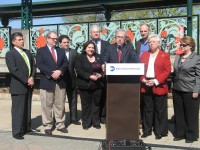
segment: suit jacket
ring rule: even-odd
[[[155,78],[159,83],[159,85],[155,86],[154,84],[153,89],[153,93],[159,95],[163,95],[168,93],[168,90],[167,79],[171,72],[171,67],[170,56],[169,54],[164,52],[161,50],[159,50],[159,52],[155,60],[154,64]],[[141,76],[141,82],[145,77],[146,79],[147,68],[148,70],[148,65],[149,61],[150,53],[149,51],[145,51],[141,56],[141,63],[145,63],[145,75]],[[148,88],[149,87],[145,86],[142,82],[141,87],[141,92],[143,93],[147,92]]]
[[[135,44],[136,50],[136,52],[139,56],[140,54],[141,44],[143,41],[143,39],[138,40]]]
[[[140,61],[139,57],[136,53],[134,49],[129,45],[124,45],[121,50],[122,51],[122,55],[121,58],[120,63],[139,63]],[[111,44],[108,48],[105,58],[105,62],[108,63],[119,63],[118,58],[117,48],[117,44],[115,43],[116,44]]]
[[[73,89],[76,88],[77,84],[77,82],[75,70],[75,61],[76,57],[78,54],[76,50],[74,49],[69,48],[69,55],[68,64],[68,68],[65,73],[64,76],[64,80],[65,80],[67,85],[66,86]]]
[[[141,38],[140,40],[139,40],[135,43],[136,51],[137,54],[140,55],[140,51],[142,40]]]
[[[100,54],[103,61],[105,59],[108,47],[109,47],[110,43],[106,41],[102,40],[101,41],[101,54]]]
[[[89,76],[93,74],[93,70],[92,65],[89,61],[86,55],[87,54],[81,54],[76,57],[75,66],[75,67],[77,74],[77,83],[79,88],[82,89],[89,89],[98,88],[102,88],[103,86],[102,78],[97,80],[98,81],[92,81]],[[101,58],[99,54],[96,54],[95,57],[96,61],[100,64],[101,64]],[[98,73],[101,73],[102,75],[102,70]]]
[[[200,93],[200,58],[194,51],[193,53],[189,55],[187,59],[182,63],[181,62],[182,53],[181,55],[177,55],[174,62],[174,66],[173,81],[174,79],[173,89],[180,91],[189,92],[191,92]]]
[[[64,74],[68,68],[68,64],[64,49],[58,48],[56,48],[57,56],[57,63],[55,62],[49,49],[47,46],[46,46],[39,49],[38,49],[36,57],[36,64],[41,73],[40,84],[40,88],[43,89],[54,89],[56,84],[57,84],[61,87],[59,88],[66,88],[66,83],[63,78],[63,75],[61,75],[59,79],[55,80],[51,77],[53,71],[58,70],[59,70]]]
[[[25,61],[20,53],[19,53],[15,48],[10,51],[6,53],[6,63],[9,71],[11,75],[10,92],[12,94],[25,94],[27,93],[29,88],[30,88],[27,83],[29,76],[29,71]],[[30,77],[35,77],[36,71],[35,61],[32,55],[29,50],[23,49],[23,50],[26,54],[28,57],[30,63],[31,71]]]
[[[101,53],[100,53],[102,60],[102,63],[105,63],[103,61],[104,61],[106,56],[107,50],[110,44],[109,42],[103,40],[99,40],[101,41]],[[92,41],[93,41],[93,40],[92,39]]]

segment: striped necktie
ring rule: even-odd
[[[21,48],[20,52],[28,68],[29,75],[30,77],[30,71],[31,71],[28,58],[23,50]]]

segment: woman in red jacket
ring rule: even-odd
[[[170,55],[164,52],[160,49],[161,43],[161,39],[159,35],[151,35],[148,39],[149,46],[150,50],[145,52],[141,55],[141,62],[146,64],[145,65],[145,75],[141,77],[141,97],[144,101],[143,124],[143,134],[140,138],[144,138],[152,134],[152,130],[154,130],[154,133],[156,137],[156,139],[160,139],[164,136],[167,136],[168,132],[168,128],[167,107],[167,98],[168,90],[167,79],[171,72],[171,70]]]

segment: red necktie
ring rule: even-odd
[[[117,50],[118,54],[118,60],[120,64],[120,62],[122,53],[120,49]]]
[[[57,64],[56,55],[53,47],[51,50],[51,52],[54,60]]]

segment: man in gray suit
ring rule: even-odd
[[[12,118],[12,134],[15,139],[21,140],[25,138],[22,136],[28,132],[31,132],[31,106],[32,92],[34,83],[34,79],[36,71],[35,61],[34,60],[29,50],[24,49],[24,42],[22,33],[18,32],[16,32],[11,35],[11,41],[14,48],[10,51],[6,53],[6,63],[8,68],[11,75],[10,91],[12,100],[12,106],[11,110]]]
[[[59,42],[60,47],[65,50],[65,53],[69,64],[68,65],[68,69],[65,73],[64,75],[64,79],[66,82],[66,89],[70,112],[70,123],[77,125],[81,125],[82,124],[78,121],[77,108],[77,92],[78,94],[77,87],[75,69],[74,70],[75,59],[77,55],[78,54],[76,50],[70,48],[70,38],[66,35],[61,35],[58,40]]]

